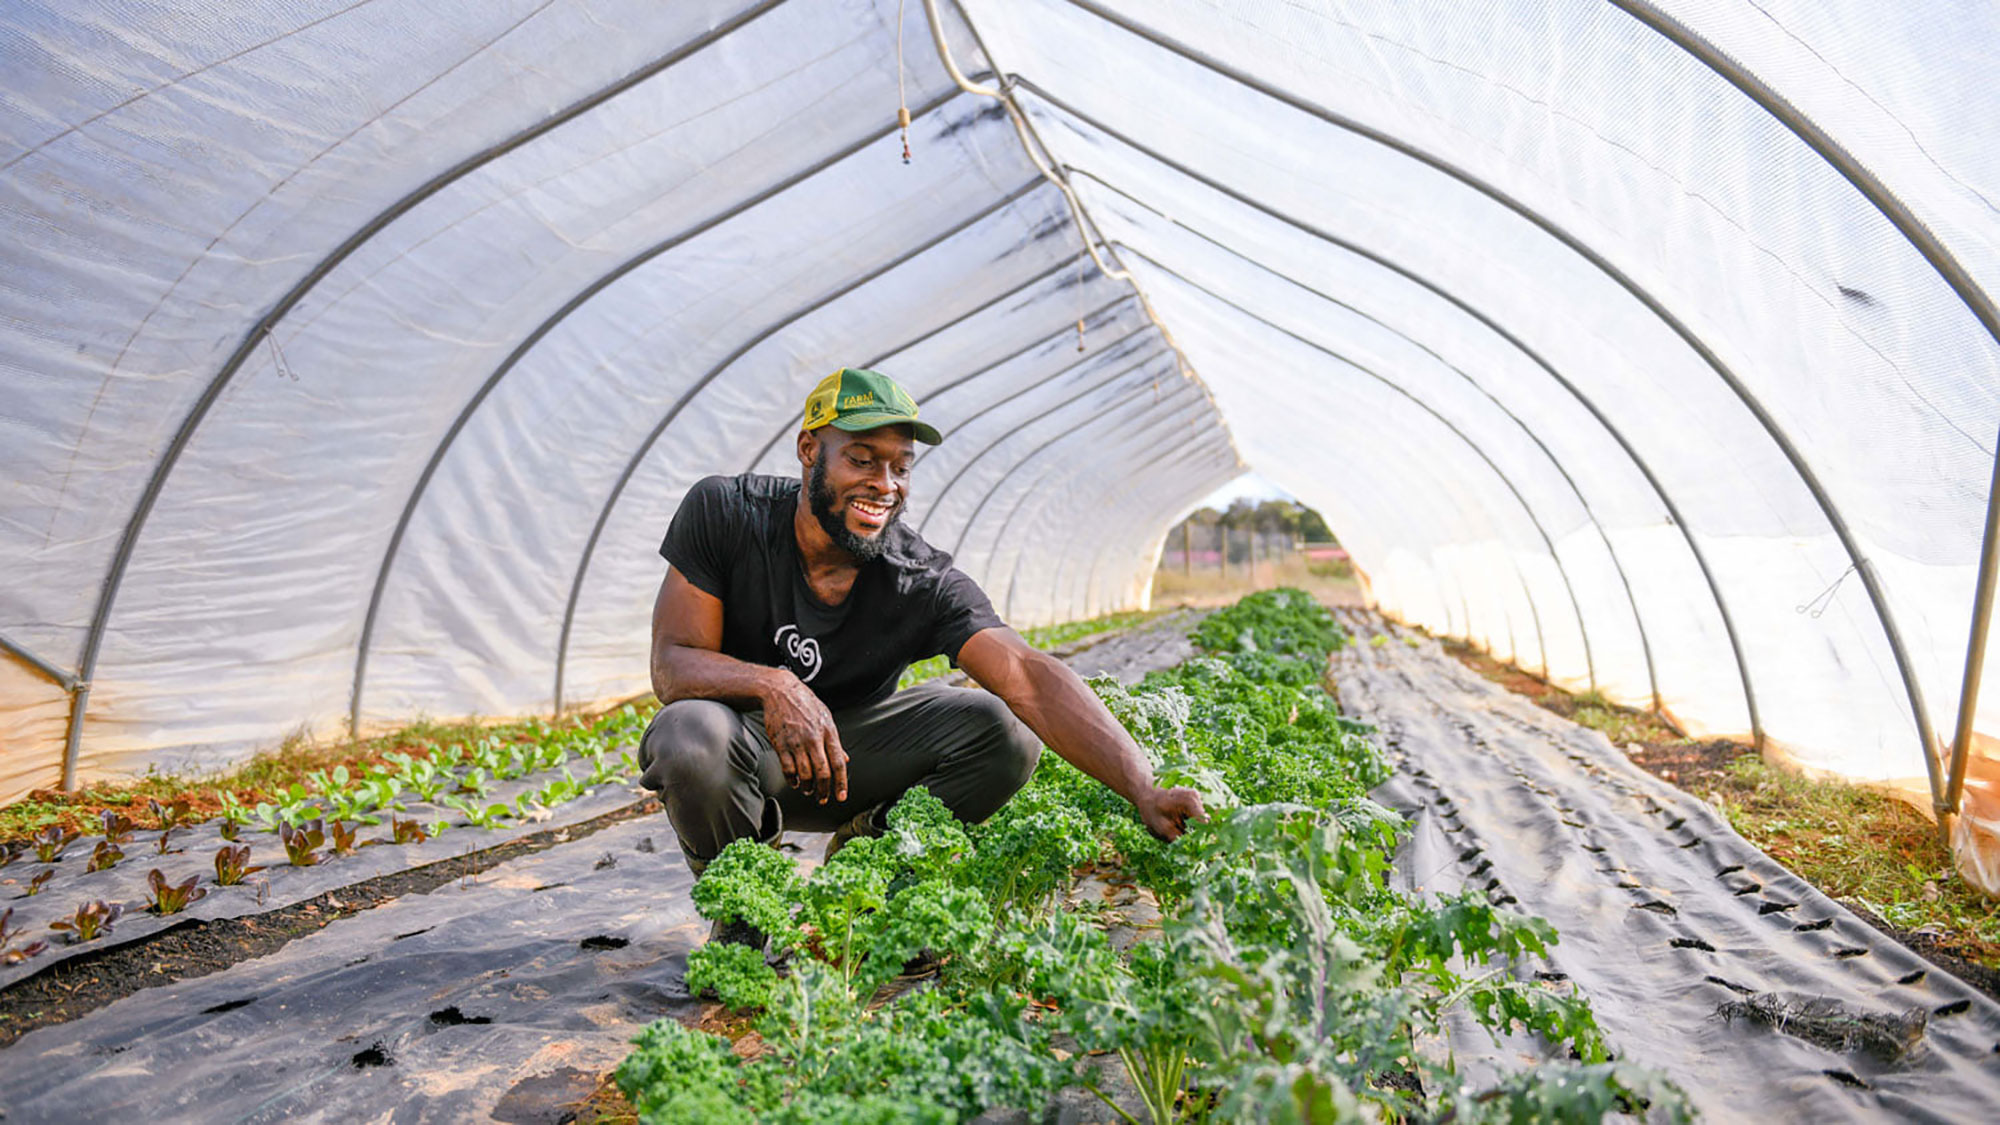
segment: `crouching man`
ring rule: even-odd
[[[730,842],[746,837],[774,843],[782,829],[834,832],[833,844],[884,831],[883,816],[905,791],[921,784],[968,824],[986,819],[1027,782],[1045,745],[1128,800],[1154,834],[1171,839],[1204,813],[1194,790],[1156,787],[1144,752],[1071,669],[1028,645],[999,619],[978,585],[898,519],[909,501],[915,444],[941,441],[902,386],[877,372],[842,368],[809,394],[796,443],[800,480],[749,474],[700,480],[678,508],[660,550],[669,565],[654,607],[651,673],[662,706],[641,742],[642,783],[659,794],[696,874]],[[897,682],[911,661],[946,654],[987,691],[928,684],[897,692]],[[762,943],[748,927],[717,927],[710,939]]]

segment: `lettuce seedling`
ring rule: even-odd
[[[483,799],[493,786],[486,768],[474,767],[458,780],[455,792],[474,795],[474,797]],[[456,807],[450,798],[446,798],[442,803],[448,806]]]
[[[10,865],[28,850],[26,844],[10,844],[0,845],[0,869]]]
[[[236,797],[233,792],[226,789],[217,789],[215,793],[219,805],[222,822],[219,829],[222,839],[233,842],[237,839],[242,826],[251,822],[253,814]]]
[[[99,842],[95,847],[86,867],[86,872],[96,872],[110,869],[125,857],[121,847],[107,839]]]
[[[109,933],[113,924],[124,912],[121,904],[107,904],[100,899],[79,905],[72,915],[51,922],[51,928],[68,934],[68,940],[73,944],[90,941],[103,934]]]
[[[12,926],[11,921],[14,910],[11,906],[0,911],[0,946],[4,946],[20,935],[22,931],[19,927]]]
[[[316,865],[320,860],[315,851],[325,843],[324,822],[320,819],[315,819],[297,827],[285,824],[279,827],[279,836],[291,865],[300,867]]]
[[[55,862],[70,843],[79,838],[81,832],[49,824],[29,839],[38,860],[45,863]]]
[[[326,826],[334,854],[345,855],[353,854],[357,846],[356,838],[357,828],[340,819],[334,819]]]
[[[400,845],[423,843],[429,835],[417,820],[403,820],[392,816],[390,824],[393,843]]]
[[[55,872],[54,868],[45,868],[26,884],[23,891],[24,896],[33,896],[41,892],[44,886],[53,876]]]
[[[177,798],[164,804],[155,798],[148,798],[149,811],[155,819],[158,828],[164,832],[180,827],[188,819],[190,812],[190,804],[186,798]]]
[[[102,833],[106,841],[115,845],[128,842],[137,826],[131,819],[112,809],[103,809],[99,814],[102,827]]]
[[[13,965],[23,962],[46,951],[48,947],[48,942],[44,940],[38,940],[15,949],[0,950],[0,964]]]
[[[249,865],[251,850],[248,845],[224,845],[214,856],[215,879],[219,885],[228,886],[239,885],[248,875],[266,868],[261,865]]]
[[[190,876],[180,884],[170,884],[160,870],[156,868],[148,871],[147,882],[152,894],[148,911],[161,916],[177,913],[193,902],[207,896],[207,890],[197,886],[198,876]]]

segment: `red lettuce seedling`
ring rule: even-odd
[[[157,855],[164,855],[169,853],[169,849],[168,845],[172,834],[172,829],[167,829],[160,832],[155,845]]]
[[[414,819],[402,820],[391,816],[392,841],[397,844],[423,843],[429,836],[420,822]]]
[[[3,948],[21,933],[20,928],[10,928],[9,924],[14,909],[10,907],[0,913],[0,963],[12,965],[37,955],[47,949],[47,943],[43,941],[34,942],[14,950],[7,950]]]
[[[49,824],[30,839],[38,861],[50,863],[58,859],[69,844],[81,836],[79,831]]]
[[[193,902],[205,897],[208,893],[206,889],[197,887],[198,876],[192,876],[178,885],[169,883],[158,868],[149,871],[147,881],[153,897],[147,910],[161,916],[177,913]]]
[[[177,798],[165,804],[154,798],[148,798],[148,809],[155,819],[159,828],[164,832],[170,831],[182,825],[188,818],[190,811],[190,804],[186,798]]]
[[[280,824],[279,835],[289,861],[294,866],[314,866],[320,861],[315,851],[325,843],[324,821],[320,818],[316,818],[296,827]]]
[[[340,855],[352,854],[357,847],[356,836],[359,826],[349,825],[345,820],[335,819],[328,826],[334,853]]]
[[[248,845],[225,845],[215,854],[214,863],[217,884],[225,886],[239,885],[247,875],[265,869],[263,865],[249,865],[251,850]]]
[[[116,845],[129,841],[136,825],[131,819],[112,809],[105,809],[100,812],[100,817],[103,827],[103,834],[107,842]]]
[[[46,883],[52,878],[55,872],[53,868],[46,868],[31,879],[24,889],[24,896],[32,896],[38,894]]]
[[[110,869],[125,856],[123,852],[110,838],[99,842],[95,847],[86,869],[89,873]]]
[[[42,953],[48,948],[48,942],[44,940],[39,940],[16,949],[11,949],[0,951],[0,964],[12,965],[18,964]]]
[[[51,924],[52,929],[68,932],[71,944],[86,942],[110,931],[113,923],[123,914],[122,904],[106,904],[102,899],[81,904],[70,917],[55,920]]]
[[[0,845],[0,867],[8,866],[28,850],[25,844],[10,844]]]

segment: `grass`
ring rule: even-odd
[[[44,826],[57,825],[90,834],[100,831],[99,812],[111,808],[132,819],[142,829],[159,827],[147,804],[154,799],[166,804],[180,798],[189,802],[189,822],[206,819],[221,811],[218,791],[226,790],[245,805],[275,798],[294,784],[305,784],[310,773],[343,764],[356,772],[384,761],[386,754],[400,752],[424,759],[434,748],[486,738],[532,743],[545,720],[531,719],[492,726],[475,721],[445,723],[423,720],[388,734],[359,741],[314,742],[303,738],[290,739],[277,748],[213,774],[188,775],[154,772],[130,780],[97,782],[70,793],[49,789],[35,790],[21,800],[0,808],[0,842],[22,841]]]
[[[1962,957],[2000,969],[2000,905],[1957,877],[1950,856],[1931,822],[1908,804],[1874,790],[1787,774],[1748,752],[1727,765],[1705,790],[1694,792],[1722,810],[1738,833],[1830,896],[1865,907],[1894,927],[1939,938]]]
[[[1881,792],[1830,780],[1813,780],[1772,767],[1746,744],[1685,739],[1655,715],[1613,704],[1595,692],[1570,694],[1454,640],[1443,639],[1444,648],[1483,676],[1530,698],[1547,709],[1603,733],[1642,767],[1719,809],[1739,835],[1830,897],[1861,908],[1928,945],[1992,969],[2000,969],[2000,905],[1960,879],[1933,823],[1908,804]]]
[[[1219,606],[1230,604],[1253,592],[1285,585],[1306,590],[1323,604],[1335,606],[1360,606],[1363,602],[1359,585],[1347,563],[1309,563],[1302,555],[1290,554],[1275,560],[1260,557],[1254,577],[1240,561],[1225,572],[1209,568],[1197,568],[1187,573],[1177,566],[1162,566],[1153,575],[1152,600],[1155,605]]]

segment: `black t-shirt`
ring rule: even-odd
[[[790,668],[832,711],[876,701],[892,693],[908,663],[942,653],[955,660],[963,643],[982,629],[1004,625],[977,584],[952,564],[951,555],[933,548],[899,521],[881,533],[889,537],[883,556],[862,565],[847,599],[835,607],[822,603],[807,586],[796,542],[794,520],[801,482],[748,473],[734,477],[712,476],[695,483],[675,513],[659,553],[694,586],[722,600],[725,617],[721,652],[742,661]]]

